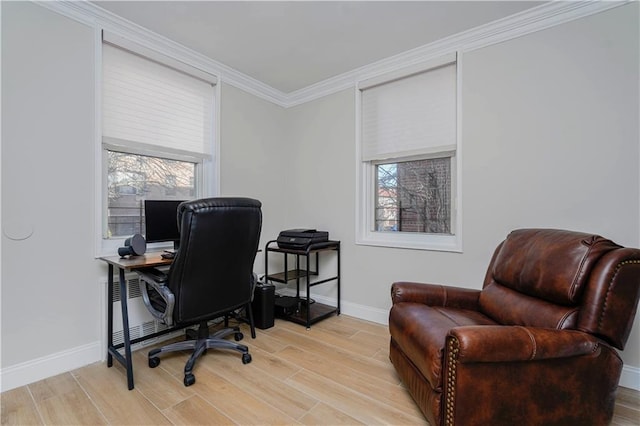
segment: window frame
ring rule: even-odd
[[[201,188],[203,181],[203,174],[205,157],[195,155],[191,156],[184,154],[178,155],[155,149],[143,149],[122,145],[115,145],[110,143],[104,142],[102,148],[103,168],[102,172],[103,184],[103,196],[102,229],[102,239],[108,241],[115,240],[122,241],[131,235],[108,238],[108,211],[109,207],[108,194],[108,164],[109,160],[107,151],[172,160],[194,163],[194,176],[195,180],[194,184],[195,194],[195,198],[201,198],[203,192]],[[165,246],[172,246],[172,243],[156,243],[154,244],[149,244],[148,248],[162,248]],[[110,139],[105,137],[105,140]]]
[[[377,167],[381,165],[406,163],[406,162],[427,160],[444,159],[449,159],[451,186],[451,201],[455,198],[455,183],[456,175],[455,171],[456,167],[455,155],[455,151],[440,151],[435,153],[417,156],[411,156],[372,161],[368,162],[372,170],[372,175],[373,179],[371,191],[374,206],[370,225],[371,229],[377,229],[377,223],[378,189],[378,184]],[[450,229],[455,230],[455,209],[452,202],[450,208]],[[407,234],[415,233],[421,235],[446,235],[444,234],[430,233],[403,231],[398,231]],[[376,230],[375,232],[398,232],[396,231],[380,231]]]
[[[218,196],[220,192],[220,148],[218,143],[220,135],[220,79],[214,76],[211,82],[214,86],[213,95],[213,131],[210,139],[207,143],[208,151],[205,155],[136,142],[126,141],[102,136],[102,48],[104,43],[102,30],[97,29],[94,34],[95,58],[95,120],[96,124],[95,139],[95,168],[96,172],[95,185],[95,257],[114,255],[127,237],[106,238],[108,199],[107,182],[108,166],[107,150],[195,163],[195,199]],[[151,51],[133,41],[110,34],[110,43],[172,68],[179,62],[183,71],[190,66],[166,52]],[[160,250],[167,247],[172,248],[172,243],[156,243],[147,245],[147,250]],[[194,68],[194,77],[202,79],[205,74]],[[119,42],[114,44],[113,39]]]
[[[462,163],[461,140],[461,77],[462,61],[461,55],[457,51],[456,64],[456,144],[454,152],[445,150],[418,156],[410,156],[393,158],[382,161],[363,161],[361,157],[362,149],[362,86],[370,87],[372,80],[380,84],[438,67],[442,60],[438,58],[400,69],[370,79],[357,82],[354,89],[356,124],[355,134],[356,154],[356,236],[355,241],[357,245],[452,252],[462,252],[462,190],[461,167]],[[376,165],[381,164],[422,159],[437,158],[451,156],[451,204],[452,212],[451,235],[405,232],[375,231],[376,195]]]

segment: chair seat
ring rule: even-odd
[[[415,366],[429,382],[434,390],[441,391],[443,383],[442,378],[442,362],[446,337],[451,329],[458,326],[479,325],[497,325],[497,323],[480,312],[462,309],[430,306],[419,303],[398,303],[393,306],[390,312],[389,326],[392,338],[404,354]]]

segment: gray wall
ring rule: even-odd
[[[389,286],[393,280],[416,280],[479,288],[493,249],[512,228],[538,226],[566,228],[600,233],[624,245],[640,246],[640,163],[638,117],[638,4],[636,3],[462,55],[463,250],[462,254],[362,246],[355,244],[355,110],[353,89],[285,110],[223,83],[221,93],[221,194],[252,196],[264,202],[263,244],[281,229],[306,225],[326,229],[342,243],[344,313],[384,321],[390,305]],[[94,258],[95,180],[101,175],[95,169],[93,29],[30,3],[2,2],[2,381],[13,372],[26,380],[99,360],[104,323],[103,284],[106,268]],[[640,360],[638,319],[623,358],[637,377]],[[255,271],[263,272],[261,253]]]
[[[97,354],[100,319],[98,269],[94,256],[94,55],[92,29],[30,3],[2,2],[2,326],[2,368],[89,344],[91,354]]]
[[[283,172],[282,165],[287,164],[290,157],[289,142],[287,135],[287,111],[282,108],[223,83],[221,93],[221,169],[221,196],[246,196],[256,198],[262,202],[263,222],[260,247],[263,248],[269,239],[273,239],[281,229],[287,227],[292,198],[286,189],[289,176]],[[257,273],[264,270],[264,253],[258,253],[255,264]]]
[[[291,213],[291,224],[307,224],[327,229],[343,242],[343,291],[344,311],[384,321],[390,305],[389,284],[396,280],[412,280],[480,288],[493,250],[511,229],[525,227],[551,227],[598,233],[624,245],[640,247],[640,170],[638,18],[636,3],[488,47],[462,54],[462,162],[463,254],[363,246],[355,245],[354,94],[350,89],[288,110],[295,171],[290,191],[300,200]],[[638,317],[623,357],[634,370],[636,379],[640,362],[640,322]]]

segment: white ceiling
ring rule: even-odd
[[[539,5],[545,2],[523,1],[291,1],[282,2],[260,1],[94,1],[96,5],[260,81],[284,93],[289,93],[380,60]]]

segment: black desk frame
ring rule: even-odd
[[[120,259],[117,257],[106,257],[100,258],[108,263],[108,312],[107,335],[107,366],[112,367],[114,358],[124,366],[126,370],[128,389],[132,390],[134,386],[133,367],[131,345],[145,340],[154,338],[183,328],[185,327],[174,327],[134,339],[130,339],[127,297],[127,286],[125,272],[145,267],[170,265],[171,260],[161,259],[159,252],[157,256],[153,256],[128,259]],[[123,343],[113,345],[113,338],[114,266],[118,267],[121,309],[122,313],[123,335]],[[124,347],[124,355],[118,351]]]

